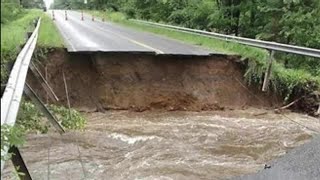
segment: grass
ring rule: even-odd
[[[27,41],[26,34],[28,32],[30,32],[34,30],[33,22],[37,17],[41,17],[41,24],[38,38],[38,42],[37,46],[42,48],[53,47],[63,47],[63,41],[60,35],[52,21],[49,16],[46,15],[43,11],[39,10],[24,10],[18,15],[17,15],[16,19],[10,22],[4,23],[6,24],[1,24],[1,82],[6,82],[8,75],[5,65],[6,63],[14,61],[21,49],[21,46]]]
[[[23,44],[25,42],[26,38],[26,32],[32,30],[31,25],[32,21],[34,20],[36,16],[32,13],[28,12],[23,12],[24,16],[19,16],[22,18],[19,18],[11,22],[5,24],[1,24],[1,62],[6,62],[10,59],[7,56],[14,54],[19,51],[20,47],[19,46]]]
[[[107,21],[111,21],[134,29],[140,31],[146,31],[186,42],[192,44],[202,46],[206,48],[212,49],[212,50],[229,54],[235,54],[239,55],[244,59],[248,60],[247,69],[246,68],[245,78],[249,84],[253,84],[261,86],[263,82],[264,74],[269,56],[268,51],[261,49],[248,46],[207,37],[174,30],[138,23],[132,20],[128,20],[124,14],[117,12],[87,11],[86,12],[98,17],[104,18]],[[305,70],[287,69],[280,63],[275,62],[273,65],[270,87],[273,91],[283,96],[285,101],[295,98],[295,96],[304,95],[316,91],[320,91],[320,76],[314,76]]]
[[[41,13],[41,19],[42,17],[40,29],[38,42],[38,46],[42,47],[46,47],[53,48],[51,47],[60,48],[64,47],[64,45],[63,40],[57,28],[51,18],[47,15],[43,13]]]
[[[24,10],[23,15],[19,15],[19,18],[11,22],[5,24],[1,24],[1,62],[7,62],[15,59],[14,58],[20,50],[20,46],[26,42],[26,33],[34,30],[33,22],[37,17],[41,17],[41,24],[38,39],[38,46],[43,47],[63,47],[63,41],[60,35],[52,21],[49,16],[46,15],[43,11],[39,10]]]

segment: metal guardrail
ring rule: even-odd
[[[290,53],[320,58],[320,50],[318,49],[309,48],[291,45],[278,43],[274,42],[265,41],[254,39],[239,37],[235,36],[227,35],[211,32],[182,27],[151,22],[147,21],[139,20],[131,20],[140,23],[162,27],[172,29],[189,33],[194,34],[206,36],[212,38],[214,38],[237,43],[251,46],[265,49],[270,50],[280,51]]]
[[[132,21],[149,25],[157,26],[165,28],[171,29],[188,33],[193,34],[205,36],[210,38],[214,38],[227,41],[251,46],[259,48],[261,48],[269,50],[270,54],[269,60],[267,63],[267,68],[266,70],[262,87],[262,91],[265,92],[268,90],[269,84],[269,79],[270,77],[274,53],[274,51],[279,51],[301,55],[309,56],[311,57],[320,58],[320,50],[318,49],[309,48],[291,45],[278,43],[274,42],[265,41],[254,39],[247,38],[228,35],[205,31],[182,27],[151,22],[147,21],[139,20],[135,20],[133,19]]]
[[[14,126],[18,112],[21,100],[22,95],[24,90],[26,78],[30,62],[34,51],[36,46],[41,19],[39,19],[37,23],[36,27],[31,36],[19,54],[11,71],[5,90],[1,99],[1,126],[4,125]],[[5,147],[1,154],[7,154],[9,147]],[[2,171],[5,163],[4,161],[1,161],[1,171]]]

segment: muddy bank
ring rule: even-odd
[[[159,56],[136,54],[105,54],[101,53],[91,54],[69,54],[62,50],[56,50],[49,53],[46,61],[39,65],[45,75],[45,66],[47,70],[48,81],[59,98],[62,104],[66,105],[66,96],[62,74],[65,73],[70,98],[71,106],[86,111],[93,111],[107,109],[128,109],[138,111],[153,109],[176,110],[190,110],[194,111],[205,110],[213,110],[229,108],[242,108],[250,106],[261,107],[269,107],[277,104],[276,98],[272,98],[268,95],[264,95],[258,90],[246,87],[243,81],[243,69],[237,58],[229,56],[195,57]],[[45,101],[46,95],[40,86],[36,82],[31,82],[38,95]],[[29,77],[29,82],[34,80]]]

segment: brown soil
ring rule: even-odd
[[[46,61],[42,65],[47,67],[48,71],[48,81],[59,98],[61,104],[67,105],[66,94],[63,81],[63,72],[65,73],[71,106],[80,110],[91,111],[110,109],[128,109],[138,111],[142,111],[150,109],[179,110],[190,110],[194,111],[207,110],[214,110],[228,108],[242,108],[250,106],[261,107],[270,107],[278,104],[275,98],[271,98],[267,95],[263,94],[254,88],[249,88],[244,85],[242,65],[237,61],[237,57],[227,56],[195,57],[160,56],[136,54],[105,54],[101,53],[89,54],[69,54],[61,49],[50,52]],[[44,100],[46,99],[45,93],[35,80],[29,77],[28,80],[39,96]],[[43,72],[45,68],[41,68]]]

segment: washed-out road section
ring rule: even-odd
[[[83,13],[83,20],[80,12],[75,11],[53,10],[48,13],[55,18],[55,23],[57,26],[65,41],[68,52],[88,52],[135,53],[148,53],[152,54],[197,56],[207,56],[215,54],[222,54],[193,45],[188,44],[153,34],[130,29],[107,21],[103,22],[97,18],[92,22],[92,16]],[[67,19],[65,18],[67,13]]]

